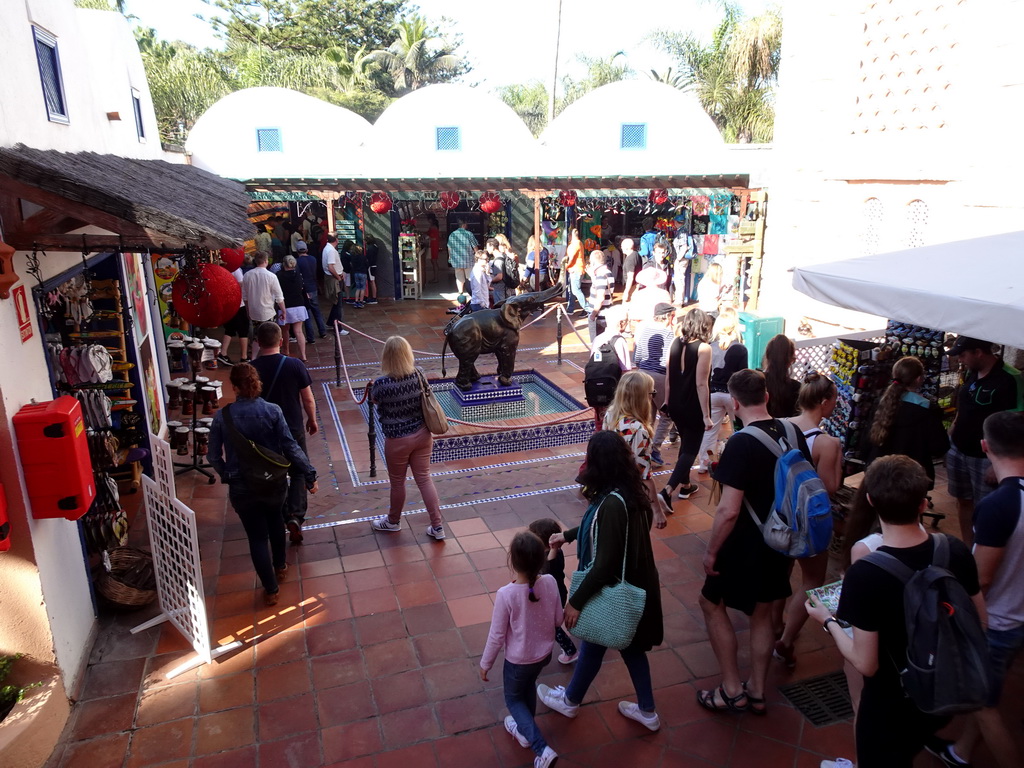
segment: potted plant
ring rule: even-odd
[[[0,722],[4,719],[24,697],[26,692],[42,685],[40,681],[25,686],[14,684],[4,684],[15,662],[22,658],[23,654],[0,656]]]

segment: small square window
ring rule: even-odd
[[[132,93],[133,110],[137,131],[137,135],[140,142],[144,142],[146,137],[143,119],[141,99],[139,91],[133,88]]]
[[[69,123],[56,38],[37,27],[33,27],[35,46],[43,93],[49,121]]]
[[[457,151],[461,150],[461,136],[459,127],[447,126],[436,128],[436,151]]]
[[[263,128],[256,130],[258,147],[258,152],[283,152],[283,147],[281,132],[279,128]]]
[[[622,124],[620,146],[621,149],[646,149],[647,141],[647,124],[639,123],[641,124]]]

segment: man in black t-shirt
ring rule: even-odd
[[[833,638],[841,654],[866,678],[856,718],[857,767],[861,768],[910,768],[927,740],[950,719],[922,713],[903,692],[897,663],[907,659],[907,641],[903,582],[872,562],[858,560],[847,570],[835,618],[825,606],[806,601],[808,613],[823,624],[825,631]],[[922,467],[908,456],[894,455],[877,459],[866,471],[861,489],[881,522],[883,542],[878,551],[886,552],[913,570],[921,570],[932,564],[934,541],[919,523],[920,514],[926,509],[929,480]],[[976,564],[963,542],[949,536],[949,569],[972,598],[981,616],[985,616]],[[841,620],[852,626],[852,636],[837,622]]]
[[[981,446],[983,424],[988,415],[1005,410],[1022,411],[1022,390],[1020,373],[1006,364],[993,353],[993,343],[961,335],[949,350],[949,355],[957,357],[968,373],[959,391],[956,415],[950,433],[951,447],[946,457],[949,494],[956,499],[962,541],[970,545],[973,540],[972,528],[974,508],[992,489],[987,477],[992,467]]]
[[[267,401],[276,404],[282,409],[286,422],[293,437],[307,456],[306,435],[315,435],[318,431],[315,402],[311,387],[311,379],[305,365],[301,360],[280,354],[282,336],[280,327],[274,323],[262,323],[257,330],[257,337],[260,349],[260,356],[252,361],[260,377],[262,385],[261,397]],[[284,518],[293,544],[301,544],[303,537],[301,528],[305,518],[308,502],[304,477],[294,465],[295,473],[290,472],[291,478],[285,503]]]
[[[727,442],[713,478],[722,485],[722,495],[716,511],[711,536],[704,559],[706,578],[699,601],[706,623],[711,644],[722,671],[722,684],[715,690],[698,691],[698,700],[706,709],[764,712],[766,679],[775,638],[772,622],[772,609],[791,595],[789,575],[793,560],[767,547],[753,513],[761,524],[769,515],[774,502],[775,455],[756,438],[748,434],[736,433]],[[745,368],[729,378],[728,387],[738,416],[744,424],[764,431],[777,441],[784,437],[784,426],[768,414],[764,374]],[[726,608],[738,609],[750,617],[750,644],[751,676],[745,685],[740,679],[735,632]],[[810,452],[802,435],[798,435],[798,447],[810,461]]]
[[[623,257],[622,269],[624,280],[624,288],[621,300],[623,304],[628,302],[635,287],[635,279],[641,268],[641,258],[635,249],[633,238],[625,238],[621,241],[622,259]]]

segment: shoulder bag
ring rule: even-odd
[[[618,583],[604,587],[586,602],[571,633],[582,640],[620,651],[631,644],[644,609],[647,595],[646,590],[628,583],[625,578],[625,571],[628,554],[628,524],[627,520],[621,577]],[[592,566],[575,571],[572,577],[569,595],[574,594],[590,571]],[[597,554],[597,511],[590,532],[594,562]],[[615,496],[626,506],[622,496],[615,492],[609,496]]]
[[[223,408],[222,413],[232,444],[237,455],[241,479],[248,491],[260,494],[275,494],[281,492],[287,488],[288,473],[291,463],[287,458],[268,448],[255,443],[244,436],[234,427],[229,405]]]
[[[440,405],[423,374],[417,369],[417,373],[421,386],[421,398],[423,417],[430,432],[436,435],[442,435],[448,432],[449,424],[447,416]]]

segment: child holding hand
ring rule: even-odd
[[[485,683],[501,647],[505,650],[503,673],[504,698],[510,714],[504,721],[505,730],[523,747],[532,748],[535,754],[534,768],[548,768],[557,762],[558,754],[547,745],[535,722],[536,706],[536,681],[543,667],[549,662],[554,642],[554,629],[562,623],[563,612],[556,582],[551,575],[540,575],[547,555],[544,542],[529,530],[515,534],[509,548],[509,566],[516,578],[496,592],[490,629],[480,664],[480,677]]]
[[[529,530],[536,534],[544,544],[547,552],[542,573],[551,575],[555,578],[561,603],[564,609],[567,598],[567,590],[565,582],[565,558],[560,546],[550,548],[549,541],[553,534],[561,533],[562,529],[558,522],[549,518],[532,521],[529,526]],[[559,625],[555,631],[555,638],[562,651],[558,658],[559,663],[567,665],[574,663],[578,656],[578,650],[569,634]]]

